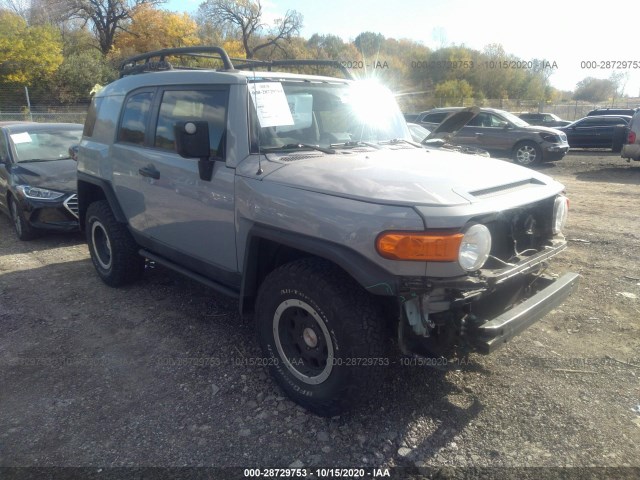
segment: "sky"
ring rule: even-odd
[[[562,90],[574,90],[577,82],[587,77],[608,78],[613,72],[624,74],[625,93],[633,97],[640,97],[640,45],[634,32],[635,13],[625,18],[625,12],[637,12],[638,0],[620,0],[611,3],[611,11],[607,10],[606,3],[594,8],[589,3],[542,0],[523,2],[500,0],[279,0],[262,0],[266,21],[283,15],[288,10],[296,10],[303,15],[302,37],[308,38],[315,33],[338,35],[346,41],[352,40],[362,31],[370,31],[398,39],[407,38],[421,43],[433,49],[456,44],[479,50],[492,43],[502,44],[506,52],[527,60],[535,58],[556,62],[557,66],[550,78],[550,84]],[[173,11],[194,13],[203,0],[168,0],[163,8]],[[636,61],[636,68],[611,68],[605,62],[623,67],[622,61]],[[596,67],[587,69],[585,62]]]

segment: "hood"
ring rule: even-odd
[[[430,135],[425,138],[422,142],[423,144],[430,140],[439,139],[447,140],[452,137],[471,120],[477,116],[480,111],[479,107],[474,106],[460,110],[449,116],[432,131]]]
[[[341,153],[317,156],[301,155],[299,160],[293,160],[290,154],[287,164],[266,175],[264,180],[302,189],[364,201],[393,205],[426,205],[449,206],[473,203],[486,197],[511,192],[522,187],[551,187],[555,191],[563,187],[549,177],[529,169],[499,160],[442,151],[410,148],[402,150],[383,149],[365,153]],[[546,195],[550,195],[549,189],[540,188]]]
[[[551,133],[557,135],[559,134],[559,129],[562,129],[562,127],[552,127],[554,128],[549,127],[539,126],[529,125],[525,127],[518,127],[529,131],[536,132],[544,132]]]
[[[22,184],[70,193],[77,191],[77,164],[74,160],[68,159],[62,159],[43,162],[30,162],[14,164],[12,171],[12,175],[16,184]]]

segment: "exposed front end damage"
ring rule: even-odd
[[[548,261],[566,248],[566,241],[560,232],[554,232],[554,197],[529,206],[510,210],[478,219],[492,232],[493,243],[490,254],[482,269],[452,278],[406,277],[401,280],[401,316],[397,331],[399,344],[403,353],[431,356],[448,356],[455,352],[464,354],[471,351],[490,353],[543,317],[567,298],[578,283],[579,274],[568,273],[559,278],[547,273]]]

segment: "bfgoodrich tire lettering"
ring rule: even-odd
[[[138,253],[138,247],[127,229],[126,225],[117,221],[114,216],[107,201],[93,202],[88,208],[86,216],[86,229],[87,241],[92,261],[100,277],[106,284],[114,287],[130,283],[138,279],[142,274],[144,267],[144,260]]]
[[[330,263],[320,259],[307,258],[284,265],[269,274],[261,284],[256,303],[256,314],[259,340],[272,374],[281,387],[292,399],[315,413],[324,416],[338,415],[358,402],[365,392],[370,392],[374,382],[382,382],[384,362],[371,361],[386,358],[383,318],[373,298],[345,273]]]

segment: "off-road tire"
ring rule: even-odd
[[[512,158],[514,162],[520,165],[528,167],[541,163],[543,159],[543,154],[542,150],[538,144],[532,141],[522,141],[515,146],[513,150]]]
[[[32,240],[40,236],[41,234],[38,230],[34,229],[28,222],[18,204],[13,198],[9,197],[9,207],[11,219],[14,227],[14,230],[19,240],[24,241]]]
[[[89,204],[86,215],[86,235],[92,261],[100,278],[109,286],[116,287],[131,283],[139,279],[143,272],[145,260],[138,254],[139,248],[127,228],[126,224],[121,223],[116,220],[107,201],[103,200]]]
[[[271,272],[261,284],[256,302],[256,316],[259,341],[264,355],[263,361],[279,385],[294,401],[320,416],[331,417],[342,413],[359,403],[365,395],[369,395],[376,390],[375,385],[382,382],[389,363],[388,346],[381,308],[367,292],[343,271],[329,262],[315,258],[304,258],[284,265]],[[280,327],[280,321],[287,325],[287,315],[304,317],[317,327],[318,347],[325,341],[331,344],[333,358],[327,362],[322,374],[306,377],[316,382],[328,369],[327,378],[314,385],[295,376],[291,368],[300,373],[305,367],[300,364],[293,365],[295,357],[284,354],[285,349],[290,352],[294,342],[286,339],[293,336],[291,328]],[[297,337],[300,343],[305,340],[305,334]],[[301,350],[310,346],[302,343]],[[324,331],[330,335],[322,337]],[[315,314],[309,314],[310,308]]]

